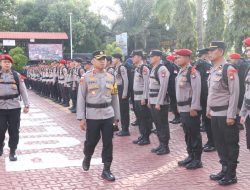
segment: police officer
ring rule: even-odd
[[[171,55],[166,57],[166,63],[164,64],[169,64],[169,67],[172,68],[173,72],[172,70],[173,80],[170,82],[173,84],[169,84],[175,88],[170,90],[173,91],[169,94],[170,102],[170,106],[172,113],[173,111],[174,117],[174,119],[169,123],[175,124],[179,124],[180,122],[180,115],[177,109],[176,93],[175,86],[175,79],[178,74],[179,70],[179,68],[175,63],[175,56],[173,55]]]
[[[160,65],[161,61],[162,53],[160,50],[154,50],[150,52],[150,61],[153,67],[150,73],[149,88],[149,94],[148,96],[151,113],[153,120],[154,123],[156,127],[158,139],[159,141],[159,146],[151,150],[152,153],[156,153],[158,155],[162,155],[167,154],[170,152],[169,147],[169,143],[170,135],[168,119],[168,111],[169,99],[167,94],[168,84],[170,74],[166,66]]]
[[[203,151],[206,152],[210,152],[215,151],[215,147],[214,143],[212,130],[211,127],[211,119],[206,116],[207,101],[208,93],[208,84],[207,82],[212,65],[209,60],[208,54],[209,50],[208,48],[203,48],[205,49],[201,49],[197,50],[197,59],[195,63],[196,68],[200,68],[199,70],[201,77],[201,95],[200,99],[202,110],[201,114],[202,118],[201,132],[203,132],[205,129],[207,136],[207,142],[203,147]]]
[[[133,62],[135,66],[135,72],[134,76],[133,89],[135,104],[135,111],[138,113],[137,118],[139,124],[139,128],[140,136],[137,140],[133,141],[134,144],[143,145],[151,144],[150,143],[149,136],[151,132],[152,126],[152,120],[151,116],[150,111],[147,105],[148,96],[148,92],[149,78],[150,71],[147,65],[143,64],[143,52],[140,50],[137,50],[133,51],[132,56]]]
[[[121,126],[122,130],[117,133],[117,136],[128,136],[130,135],[129,130],[130,117],[129,114],[129,84],[128,73],[127,68],[123,65],[122,64],[122,55],[118,53],[112,55],[113,59],[112,57],[113,64],[115,65],[115,76],[118,87],[118,91],[120,107],[121,117]]]
[[[201,157],[202,151],[202,140],[200,132],[200,115],[201,107],[200,102],[201,86],[201,82],[200,73],[194,69],[191,65],[191,60],[190,56],[192,55],[192,51],[188,49],[180,49],[176,51],[176,55],[177,63],[181,68],[176,79],[176,94],[178,109],[180,113],[182,123],[185,136],[185,140],[187,148],[188,157],[183,160],[178,162],[178,165],[186,167],[188,169],[196,169],[202,167]]]
[[[241,120],[241,124],[245,124],[246,130],[246,137],[247,149],[249,149],[250,151],[250,92],[250,70],[249,68],[246,74],[245,85],[245,93],[243,102],[242,107],[240,112]],[[246,54],[248,59],[250,60],[250,38],[248,38],[244,40],[244,44],[246,48]]]
[[[21,112],[20,98],[19,100],[20,95],[23,100],[25,106],[23,110],[24,113],[28,113],[29,109],[29,104],[27,92],[24,82],[20,75],[16,72],[11,70],[12,65],[13,61],[12,57],[4,54],[0,56],[0,64],[1,68],[0,73],[0,157],[3,153],[5,134],[8,129],[9,137],[9,144],[10,152],[9,157],[10,161],[17,161],[16,151],[19,140],[20,114]]]
[[[220,185],[229,185],[237,182],[236,171],[238,161],[239,151],[239,129],[236,125],[236,118],[239,95],[239,78],[237,72],[235,68],[227,64],[223,56],[225,52],[226,46],[224,42],[219,41],[211,42],[209,50],[209,57],[213,64],[208,81],[208,89],[207,116],[211,118],[211,123],[215,145],[222,165],[222,170],[218,174],[214,174],[210,175],[210,179],[218,181]]]
[[[110,74],[105,71],[106,63],[106,56],[104,51],[97,51],[93,53],[93,58],[92,62],[94,66],[93,70],[88,72],[82,77],[80,82],[78,94],[77,109],[77,119],[80,120],[80,125],[81,129],[86,130],[86,139],[84,145],[84,151],[85,157],[83,161],[83,168],[85,171],[89,170],[91,158],[94,152],[95,147],[100,139],[100,132],[102,135],[103,147],[102,156],[102,160],[104,164],[104,168],[101,177],[109,181],[114,181],[115,179],[110,170],[111,164],[113,157],[113,147],[112,143],[113,133],[113,121],[117,124],[120,118],[118,94],[114,76]]]
[[[106,60],[107,58],[107,62],[106,71],[111,74],[114,75],[115,69],[115,68],[112,62],[112,57],[111,56],[107,56]]]

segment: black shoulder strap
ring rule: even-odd
[[[18,93],[20,96],[20,84],[19,79],[18,72],[14,71],[12,71],[14,78],[15,81],[17,86]]]
[[[187,69],[187,73],[186,78],[187,76],[187,82],[190,83],[191,83],[191,78],[192,68],[195,66],[188,66]]]
[[[144,66],[148,68],[150,67],[146,64],[142,64],[139,69],[139,72],[142,77],[143,73],[143,68]]]
[[[158,76],[158,72],[160,68],[160,67],[165,66],[163,64],[159,64],[155,69],[154,74],[155,79],[160,85],[160,81]]]
[[[231,64],[226,64],[223,66],[222,73],[222,79],[225,84],[228,85],[228,80],[227,71],[229,66],[232,66],[235,67]]]

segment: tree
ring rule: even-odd
[[[24,52],[22,48],[18,47],[16,47],[12,49],[9,52],[9,53],[12,57],[14,61],[13,68],[13,69],[17,71],[21,71],[23,70],[23,66],[28,62],[28,57],[26,57]]]
[[[59,1],[48,6],[48,14],[40,24],[41,29],[44,31],[46,30],[50,32],[66,32],[69,36],[70,32],[69,13],[72,12],[72,18],[73,40],[73,50],[76,52],[90,52],[99,48],[104,41],[104,37],[109,29],[102,25],[100,18],[93,13],[89,12],[88,7],[89,9],[89,2],[85,0],[68,0],[66,1]],[[66,45],[67,49],[69,49],[69,41]]]
[[[177,34],[177,48],[186,48],[196,51],[197,45],[196,33],[194,25],[194,21],[192,13],[190,1],[188,0],[182,1],[184,0],[177,0],[176,4],[176,8],[174,19],[174,24]]]
[[[12,29],[15,22],[14,21],[15,0],[1,0],[0,3],[0,31],[10,31]]]
[[[250,5],[250,1],[248,0],[236,0],[234,1],[233,12],[232,21],[230,22],[228,27],[229,33],[229,41],[231,38],[232,43],[234,44],[235,50],[236,52],[241,53],[242,53],[242,41],[246,38],[250,36],[250,11],[249,9]]]
[[[152,16],[152,11],[153,5],[152,0],[116,0],[116,4],[120,7],[121,13],[121,17],[116,20],[113,24],[112,26],[112,30],[114,33],[118,33],[127,32],[129,37],[128,41],[129,47],[128,46],[129,52],[133,50],[134,49],[145,48],[146,40],[146,28],[148,25],[151,14]]]
[[[222,0],[209,0],[208,3],[207,17],[205,33],[205,43],[207,47],[209,45],[211,41],[219,40],[223,40],[224,34],[225,25],[224,10],[224,1]]]
[[[154,12],[155,16],[159,19],[160,23],[162,23],[170,25],[172,24],[173,18],[175,11],[175,6],[176,0],[156,0],[154,7]]]
[[[105,50],[106,55],[109,55],[110,56],[115,53],[119,53],[122,54],[122,49],[117,46],[116,42],[112,42],[114,43],[108,44],[106,45]]]
[[[196,13],[197,17],[196,15],[197,20],[196,27],[197,35],[197,39],[198,45],[197,43],[198,49],[201,49],[203,46],[203,0],[196,0]]]

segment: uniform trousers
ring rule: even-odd
[[[8,129],[9,137],[9,142],[8,144],[10,149],[12,150],[16,150],[19,140],[19,136],[20,120],[21,108],[16,108],[18,109],[0,109],[0,146],[2,146],[5,139],[5,134]]]
[[[84,145],[84,152],[85,156],[92,156],[94,152],[95,148],[101,137],[102,137],[103,146],[102,153],[102,162],[105,163],[111,163],[113,159],[113,145],[112,141],[113,135],[113,118],[108,118],[110,119],[97,120],[87,119],[86,122],[87,126],[86,133],[86,139]]]
[[[192,157],[192,159],[197,160],[201,160],[202,148],[202,140],[200,130],[200,114],[198,111],[198,116],[192,117],[190,116],[190,112],[180,112],[181,120],[182,125],[183,123],[183,128],[185,136],[185,140],[187,148],[188,155]]]

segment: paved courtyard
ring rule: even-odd
[[[156,135],[151,135],[151,144],[143,147],[132,144],[132,140],[136,139],[138,135],[138,131],[137,127],[131,127],[131,136],[122,138],[114,136],[114,159],[112,167],[112,171],[116,177],[117,181],[113,183],[103,181],[100,175],[102,171],[101,155],[102,143],[100,142],[96,149],[92,162],[91,168],[88,172],[84,172],[81,167],[83,156],[83,142],[86,134],[79,129],[79,123],[76,119],[75,114],[71,114],[68,109],[56,104],[49,100],[40,97],[31,91],[29,92],[31,103],[30,113],[22,116],[19,148],[17,152],[18,156],[18,162],[9,162],[8,157],[9,150],[5,145],[4,154],[0,159],[0,190],[31,190],[35,189],[40,190],[108,190],[112,189],[141,190],[192,190],[218,190],[222,189],[237,190],[246,190],[250,189],[250,152],[246,149],[245,138],[245,131],[241,131],[240,137],[240,154],[238,172],[238,184],[227,187],[221,187],[215,182],[209,180],[209,174],[221,170],[216,152],[208,153],[204,153],[202,157],[204,166],[202,169],[191,171],[178,167],[176,162],[186,157],[183,131],[179,125],[170,125],[171,131],[171,138],[170,145],[171,153],[168,155],[158,156],[150,152],[151,148],[158,146]],[[206,136],[203,132],[203,142],[206,142]],[[133,121],[133,114],[130,119]]]

